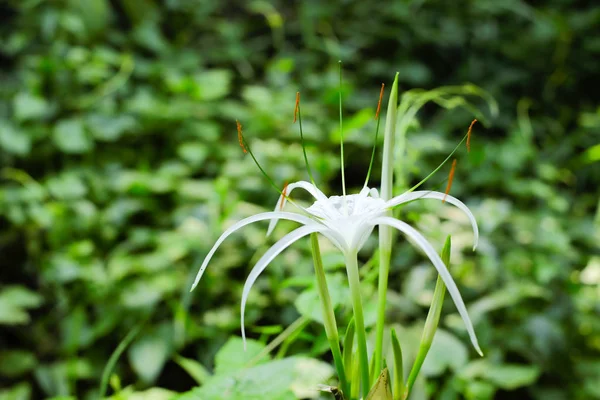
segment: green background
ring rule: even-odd
[[[95,398],[110,355],[131,331],[137,334],[116,363],[108,393],[124,388],[119,398],[167,399],[200,385],[181,399],[216,399],[221,377],[241,366],[238,336],[241,287],[251,266],[275,239],[265,239],[266,224],[249,225],[221,246],[196,292],[188,293],[198,267],[220,233],[235,220],[274,207],[278,195],[238,145],[234,120],[238,119],[260,163],[278,185],[307,178],[297,128],[292,122],[296,90],[302,92],[302,116],[309,160],[320,188],[328,194],[340,194],[337,60],[343,60],[347,189],[359,191],[368,167],[374,132],[373,116],[381,82],[389,86],[398,70],[401,94],[410,89],[472,83],[488,91],[500,105],[494,117],[481,99],[470,98],[473,108],[426,105],[409,128],[397,190],[417,182],[437,166],[461,138],[478,109],[487,117],[474,127],[471,153],[460,152],[452,193],[466,202],[477,216],[482,236],[478,252],[470,252],[472,236],[466,223],[451,207],[425,201],[403,208],[402,218],[420,229],[440,249],[446,234],[453,234],[452,271],[473,318],[485,357],[481,360],[472,349],[450,301],[443,310],[441,328],[415,390],[413,399],[600,399],[600,275],[599,224],[600,98],[593,81],[600,69],[600,7],[577,1],[526,2],[517,0],[439,1],[339,1],[95,0],[5,0],[0,3],[0,381],[0,399]],[[308,240],[295,244],[272,263],[251,293],[245,323],[258,350],[302,315],[308,321],[273,356],[300,355],[307,360],[280,362],[272,373],[298,368],[328,371],[317,359],[330,361],[315,295]],[[435,281],[434,269],[407,241],[398,237],[393,254],[388,311],[389,324],[399,328],[407,356],[416,347]],[[341,327],[351,316],[341,256],[323,241],[324,254]],[[378,242],[373,236],[361,254],[368,324],[373,325],[376,273],[369,259]],[[273,378],[272,399],[297,398],[284,378]],[[425,185],[444,189],[447,167]],[[379,186],[381,156],[378,151],[370,186]],[[281,223],[273,236],[280,237],[293,226]]]

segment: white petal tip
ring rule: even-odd
[[[478,347],[477,346],[476,350],[479,355],[479,356],[484,357],[484,355],[480,348]]]

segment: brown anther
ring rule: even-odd
[[[300,93],[301,92],[297,92],[296,95],[296,99],[294,113],[294,118],[293,122],[294,124],[297,120],[297,116],[299,111]]]
[[[242,126],[237,119],[236,121],[238,136],[238,140],[241,147],[244,153],[247,153],[247,150],[245,146],[242,131]]]
[[[470,152],[470,142],[473,125],[477,122],[477,119],[474,119],[471,123],[468,129],[467,135],[467,139],[466,143],[467,151]]]
[[[381,107],[382,100],[384,92],[384,83],[382,83],[381,87],[380,94],[379,98],[376,112],[375,117],[374,119],[377,120],[379,116]]]
[[[446,188],[444,197],[442,201],[444,203],[448,194],[450,191],[452,184],[456,167],[457,161],[455,158],[452,163],[451,169],[449,174],[447,187]]]
[[[287,196],[287,191],[288,183],[287,181],[284,185],[282,192],[282,194],[278,207],[280,210],[280,211],[282,210],[285,203],[285,200]]]

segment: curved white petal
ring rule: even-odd
[[[201,278],[210,260],[221,243],[231,234],[237,230],[251,223],[263,220],[282,219],[294,221],[302,224],[309,225],[315,224],[315,221],[305,216],[288,212],[265,212],[240,220],[229,228],[219,237],[205,258],[203,263],[200,268],[190,291],[194,290]]]
[[[409,237],[422,249],[432,262],[446,286],[446,287],[456,306],[458,311],[464,322],[472,343],[478,353],[482,355],[472,323],[467,312],[466,308],[459,291],[454,281],[447,268],[435,250],[431,245],[419,232],[409,225],[402,221],[389,217],[378,217],[371,222],[375,225],[388,225],[399,230]]]
[[[327,230],[326,226],[312,225],[310,226],[303,226],[289,233],[273,245],[259,260],[253,268],[248,276],[244,285],[241,301],[241,332],[245,350],[246,346],[246,339],[244,323],[245,306],[250,291],[253,285],[259,276],[266,268],[273,259],[284,250],[299,239],[311,233]]]
[[[479,237],[478,225],[474,216],[467,206],[462,202],[453,196],[444,194],[444,193],[433,191],[414,191],[397,196],[389,200],[386,204],[387,207],[393,207],[408,202],[419,199],[431,199],[444,200],[462,210],[468,217],[473,229],[474,237],[473,251],[477,248]]]
[[[314,185],[308,182],[304,181],[299,181],[290,184],[285,187],[285,195],[287,196],[280,195],[275,207],[274,211],[277,212],[282,210],[286,202],[292,191],[297,188],[301,188],[305,190],[313,196],[317,200],[327,201],[327,197]],[[270,223],[266,235],[267,237],[271,234],[277,223],[278,219],[273,219]]]

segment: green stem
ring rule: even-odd
[[[379,231],[379,245],[380,249],[379,270],[377,314],[376,335],[376,339],[374,357],[374,369],[373,373],[375,377],[379,374],[383,366],[383,338],[385,322],[385,313],[390,262],[393,232],[391,227],[387,226],[380,226]],[[393,185],[394,146],[397,114],[398,88],[398,72],[396,74],[389,97],[384,136],[381,191],[381,198],[384,200],[391,200]],[[391,216],[391,211],[386,212]]]
[[[366,335],[362,305],[358,267],[357,252],[350,252],[345,255],[346,268],[348,277],[355,322],[358,351],[358,357],[361,379],[361,383],[363,398],[367,398],[370,387],[369,364],[367,350]]]
[[[434,292],[432,303],[426,319],[420,345],[418,351],[416,358],[407,380],[405,391],[405,398],[407,398],[420,371],[434,338],[435,333],[437,329],[440,318],[444,298],[446,290],[446,286],[440,276],[438,275]],[[451,247],[451,237],[447,236],[441,255],[442,260],[446,266],[449,266]]]
[[[328,289],[319,246],[317,233],[313,233],[310,237],[311,241],[312,251],[318,290],[321,302],[326,334],[334,360],[334,362],[338,375],[340,381],[340,385],[344,393],[349,393],[348,381],[345,372],[343,359],[340,347],[338,330],[333,307]]]

